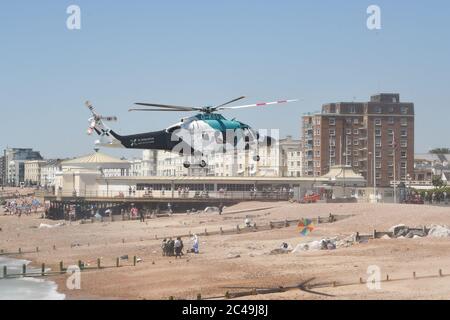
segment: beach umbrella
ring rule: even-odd
[[[298,225],[299,232],[301,236],[306,236],[314,230],[314,225],[312,220],[310,219],[305,219],[307,218],[300,220],[299,224]]]

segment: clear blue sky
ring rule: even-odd
[[[416,152],[423,152],[433,147],[450,146],[450,30],[449,26],[450,4],[447,0],[437,1],[334,1],[114,1],[84,0],[62,1],[19,1],[2,2],[0,9],[0,101],[1,105],[0,146],[33,147],[48,157],[74,156],[91,152],[94,138],[86,136],[88,112],[82,103],[89,98],[103,114],[120,116],[119,122],[112,125],[121,133],[134,133],[161,129],[179,120],[181,115],[169,113],[138,114],[126,112],[132,102],[143,101],[189,105],[217,104],[241,95],[248,95],[248,103],[283,98],[302,98],[299,103],[262,110],[244,110],[226,114],[258,128],[280,128],[283,134],[300,135],[300,118],[303,113],[319,110],[323,103],[339,101],[366,100],[375,92],[400,92],[403,101],[414,102],[416,106]],[[366,29],[366,8],[371,4],[380,5],[382,12],[382,29],[376,32]],[[69,32],[66,27],[66,9],[71,3],[81,6],[82,30]],[[117,155],[131,156],[136,153],[121,150]]]

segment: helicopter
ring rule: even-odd
[[[150,103],[135,103],[133,108],[129,109],[129,112],[195,112],[196,114],[183,118],[177,123],[165,129],[158,131],[123,136],[110,129],[105,123],[119,120],[114,116],[105,117],[97,113],[93,105],[88,100],[85,104],[92,114],[89,120],[90,124],[87,133],[91,136],[94,132],[100,137],[95,143],[97,147],[103,147],[167,151],[175,152],[184,157],[193,156],[200,159],[198,164],[202,169],[207,166],[206,161],[202,159],[207,152],[225,152],[231,148],[236,149],[241,146],[245,151],[257,150],[260,144],[270,146],[275,140],[268,135],[264,136],[248,125],[235,119],[228,120],[218,112],[223,111],[267,106],[295,102],[299,100],[284,100],[236,106],[228,106],[247,97],[242,96],[217,106],[192,107]],[[182,165],[186,168],[191,167],[193,161],[186,159]],[[261,159],[257,152],[252,159],[257,162]]]

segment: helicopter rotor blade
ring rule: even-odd
[[[219,108],[223,107],[227,105],[235,102],[246,98],[245,96],[240,96],[242,97],[237,98],[225,103],[218,106],[214,107],[214,111],[215,110]]]
[[[115,116],[100,116],[102,115],[98,116],[98,119],[101,120],[105,121],[112,122],[118,121],[118,118]]]
[[[144,103],[135,103],[135,105],[151,107],[163,108],[168,109],[173,109],[181,111],[197,111],[201,110],[201,108],[187,107],[183,106],[167,105],[162,104]]]
[[[282,104],[287,103],[294,102],[298,101],[298,99],[295,99],[291,100],[282,100],[271,102],[258,103],[256,104],[246,105],[230,107],[223,107],[217,109],[219,110],[229,110],[240,109],[256,107],[260,107],[278,104]]]
[[[189,112],[192,110],[178,109],[148,109],[140,108],[142,109],[132,108],[134,109],[129,109],[129,112],[139,111],[152,112]]]

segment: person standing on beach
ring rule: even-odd
[[[167,239],[164,239],[161,246],[163,254],[163,256],[167,256]]]
[[[179,236],[174,243],[175,255],[175,257],[176,259],[181,258],[181,254],[182,248],[181,238]]]
[[[145,222],[145,217],[144,210],[141,210],[135,209],[138,210],[140,218],[140,222]]]
[[[170,257],[174,256],[175,243],[173,239],[172,241],[172,238],[170,238],[167,245],[168,253],[167,251],[167,256],[171,256]]]

